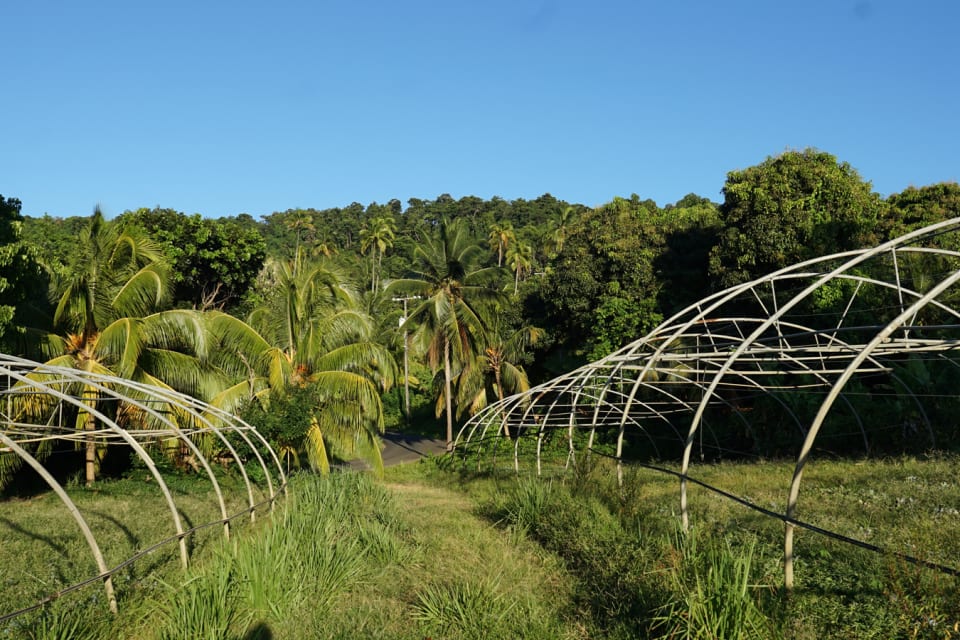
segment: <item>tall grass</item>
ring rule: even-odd
[[[155,637],[159,640],[227,640],[234,637],[234,629],[244,627],[249,615],[241,609],[233,592],[234,570],[230,556],[221,557],[222,563],[217,571],[195,575],[177,586],[168,585],[171,594],[160,607],[159,625]]]
[[[414,616],[428,635],[440,637],[458,637],[468,639],[481,639],[511,635],[517,637],[515,624],[504,624],[518,602],[509,600],[500,589],[500,575],[490,579],[473,582],[463,582],[428,584],[418,593]]]
[[[775,592],[770,585],[757,585],[752,583],[755,542],[751,541],[736,549],[729,540],[710,538],[703,540],[697,532],[678,532],[674,546],[678,549],[677,561],[666,573],[669,597],[652,619],[654,632],[665,637],[687,640],[710,638],[734,640],[761,638],[775,638],[781,636],[773,618],[761,608],[761,589],[771,595]]]
[[[201,576],[189,578],[176,589],[169,601],[162,605],[161,625],[155,636],[161,640],[184,638],[224,639],[246,637],[254,630],[265,637],[292,624],[290,618],[299,618],[305,610],[315,619],[325,615],[331,606],[364,571],[365,545],[353,536],[354,520],[365,518],[371,505],[383,500],[381,488],[359,475],[336,475],[326,479],[303,475],[297,478],[289,502],[255,533],[224,546],[214,561],[204,567]]]
[[[469,480],[467,487],[485,499],[485,513],[497,523],[521,530],[560,557],[576,580],[577,609],[593,635],[604,637],[731,638],[893,638],[960,638],[960,579],[803,530],[795,544],[797,585],[789,597],[782,592],[783,524],[696,487],[690,498],[692,532],[677,535],[677,480],[642,469],[627,469],[625,487],[619,487],[609,462],[579,464],[571,478],[492,480],[499,489],[491,495],[481,479]],[[960,545],[958,458],[936,457],[872,461],[828,461],[810,467],[802,496],[802,518],[822,527],[896,551],[955,567]],[[790,463],[709,465],[695,470],[699,478],[775,510],[785,500],[783,477],[790,478]]]

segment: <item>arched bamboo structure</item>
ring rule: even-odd
[[[527,448],[539,475],[543,465],[541,444],[546,434],[566,439],[567,461],[593,451],[597,432],[607,432],[622,484],[625,444],[655,437],[662,443],[672,440],[680,465],[679,509],[684,529],[689,523],[687,484],[695,449],[703,450],[703,433],[714,422],[746,421],[744,441],[764,432],[789,441],[795,464],[781,518],[785,521],[784,578],[787,589],[793,586],[793,535],[804,470],[815,444],[830,436],[830,424],[855,429],[862,449],[869,454],[878,431],[863,414],[871,408],[862,398],[896,393],[909,421],[910,443],[933,449],[941,437],[955,438],[956,425],[935,424],[928,415],[922,381],[910,377],[910,366],[940,360],[956,366],[960,344],[960,251],[960,218],[916,230],[874,247],[812,259],[710,295],[670,317],[648,335],[595,362],[485,408],[467,422],[458,435],[455,452],[491,463],[506,433],[513,437],[514,469],[520,470],[520,443],[524,436],[537,437],[537,446]],[[713,449],[718,457],[726,445],[722,440]]]
[[[104,584],[111,611],[117,611],[110,570],[105,564],[101,549],[82,512],[61,485],[29,449],[51,441],[80,441],[94,437],[99,446],[122,445],[130,448],[148,470],[169,508],[172,535],[179,547],[181,564],[186,568],[188,561],[185,530],[176,501],[154,459],[158,443],[173,442],[187,452],[210,482],[216,499],[224,536],[229,539],[231,517],[211,462],[196,441],[205,438],[214,438],[242,475],[250,519],[255,519],[256,505],[253,482],[245,470],[244,457],[249,456],[261,468],[271,509],[280,489],[286,492],[286,478],[278,456],[255,428],[229,413],[191,397],[168,389],[70,368],[51,366],[0,353],[0,450],[6,455],[14,455],[35,470],[69,511],[89,546]],[[76,415],[85,415],[94,429],[78,429]],[[74,416],[73,424],[66,424],[65,416]]]

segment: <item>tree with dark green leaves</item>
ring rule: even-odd
[[[171,267],[171,277],[174,288],[173,301],[174,306],[188,306],[198,309],[223,308],[237,305],[252,286],[265,260],[266,244],[255,221],[249,216],[243,215],[233,218],[207,219],[197,214],[189,215],[170,209],[155,208],[149,209],[142,208],[119,216],[116,223],[123,225],[135,225],[145,230],[162,249]]]
[[[10,333],[15,332],[14,316],[18,306],[22,305],[39,291],[44,291],[45,282],[36,249],[22,240],[22,229],[21,204],[19,200],[0,196],[0,344],[10,351],[16,351],[9,346],[18,342]]]
[[[917,229],[953,218],[960,217],[960,185],[954,182],[945,182],[921,187],[910,187],[901,192],[890,195],[886,200],[890,208],[886,236],[892,238]],[[956,258],[918,252],[904,253],[898,260],[898,266],[905,286],[919,292],[925,292],[938,281],[937,275],[960,269],[960,261]],[[927,245],[960,252],[960,239],[953,233],[927,239]],[[940,302],[955,306],[960,302],[954,292],[949,291],[939,297]],[[950,322],[949,318],[943,317],[939,321]],[[927,322],[934,322],[934,315]]]
[[[655,308],[660,286],[654,263],[660,252],[649,241],[650,235],[663,233],[656,204],[634,197],[629,200],[618,198],[579,217],[539,291],[545,317],[531,319],[532,324],[549,328],[557,334],[554,348],[566,354],[557,368],[564,371],[601,352],[607,352],[639,337],[654,326],[662,317]]]
[[[821,151],[807,149],[803,151],[789,151],[749,168],[728,173],[723,191],[724,199],[719,211],[723,229],[710,258],[710,271],[720,287],[726,287],[758,277],[809,258],[870,245],[879,239],[886,205],[872,188],[849,164]]]
[[[955,182],[942,182],[922,187],[909,187],[901,192],[890,195],[887,199],[890,209],[889,215],[890,229],[886,234],[891,238],[922,227],[956,217],[960,217],[960,185]]]

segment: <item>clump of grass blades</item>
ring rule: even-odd
[[[506,519],[519,530],[528,531],[534,529],[554,502],[552,488],[552,484],[534,479],[528,479],[520,482],[509,495],[504,506]]]
[[[233,566],[221,563],[217,571],[199,574],[178,586],[166,585],[171,589],[172,597],[161,606],[161,624],[156,637],[162,640],[228,640],[235,637],[234,632],[238,627],[246,626],[246,617],[242,612],[231,589],[234,576]],[[224,555],[223,562],[229,562],[229,556]]]
[[[283,629],[292,624],[289,619],[294,612],[308,610],[313,618],[322,617],[332,604],[365,569],[366,544],[356,539],[354,524],[372,504],[383,501],[382,490],[367,479],[344,475],[325,478],[305,476],[295,479],[289,501],[273,514],[272,520],[223,546],[212,561],[197,570],[196,576],[170,591],[170,598],[160,607],[161,625],[155,636],[164,640],[178,638],[227,639],[249,634],[254,621],[263,628]]]
[[[418,593],[414,616],[425,633],[445,637],[479,638],[498,637],[504,630],[501,626],[517,602],[507,602],[499,590],[499,577],[493,579],[476,582],[466,582],[430,584]]]
[[[103,637],[102,614],[98,615],[99,610],[94,607],[80,607],[75,603],[68,605],[58,602],[49,605],[33,617],[24,617],[19,622],[19,630],[9,628],[5,631],[16,634],[8,637],[22,637],[31,640],[94,640]]]
[[[670,592],[669,599],[654,618],[654,631],[662,633],[661,637],[684,639],[713,638],[730,640],[779,637],[779,632],[760,605],[759,589],[770,588],[751,584],[751,575],[755,554],[755,543],[749,540],[742,548],[734,549],[729,540],[709,539],[703,544],[696,532],[677,533],[676,548],[680,551],[677,564],[668,568],[666,581]]]
[[[644,568],[649,564],[645,549],[603,502],[594,497],[577,493],[579,489],[532,478],[521,482],[513,489],[494,499],[486,514],[504,525],[514,527],[538,542],[547,550],[558,555],[568,570],[576,579],[574,598],[577,619],[592,626],[597,634],[607,637],[635,637],[643,634],[656,601],[653,595],[655,587]]]

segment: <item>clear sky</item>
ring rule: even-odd
[[[208,216],[261,215],[296,207],[324,208],[441,195],[532,199],[546,192],[571,202],[595,205],[635,193],[665,205],[692,191],[719,201],[727,171],[754,165],[787,149],[816,147],[852,164],[884,196],[910,186],[960,180],[960,3],[955,0],[268,0],[117,0],[7,0],[0,5],[0,75],[2,79],[0,193],[23,200],[24,215],[86,216],[98,202],[109,217],[131,208],[160,206]]]

